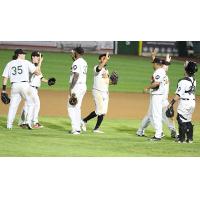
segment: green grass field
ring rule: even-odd
[[[17,120],[15,124],[14,128],[11,132],[5,128],[6,120],[6,116],[0,116],[0,156],[200,156],[200,137],[198,134],[200,128],[197,121],[195,128],[195,142],[192,144],[178,144],[172,141],[166,128],[163,129],[166,136],[161,142],[151,142],[146,138],[140,138],[134,135],[141,121],[137,120],[109,120],[105,119],[101,128],[106,132],[103,134],[96,135],[91,132],[95,119],[89,125],[87,134],[78,135],[73,135],[67,134],[67,130],[70,130],[70,124],[68,119],[63,118],[45,117],[41,117],[41,123],[45,126],[43,129],[30,131],[22,129],[16,126]],[[110,71],[115,70],[119,73],[120,78],[119,83],[116,87],[110,87],[110,91],[121,92],[141,92],[144,87],[148,84],[153,70],[149,58],[129,56],[112,56],[110,63]],[[52,90],[66,90],[68,87],[69,74],[72,61],[68,53],[52,53],[44,52],[43,74],[47,77],[57,77],[57,84],[50,89]],[[183,72],[183,62],[173,60],[173,64],[170,66],[169,75],[171,82],[170,92],[174,93],[178,79],[182,78]],[[91,90],[93,80],[92,75],[93,71],[93,67],[97,62],[97,55],[90,55],[84,55],[89,64],[88,73],[88,89]],[[0,73],[2,73],[4,66],[10,59],[13,52],[8,50],[4,51],[0,50]],[[153,136],[153,129],[149,127],[146,133],[148,137]],[[49,87],[43,84],[42,89],[49,89]],[[200,94],[200,90],[197,86],[197,94]],[[198,74],[197,81],[199,81],[200,77]],[[30,51],[27,57],[30,58]],[[1,115],[1,107],[0,112]]]
[[[93,134],[92,129],[96,120],[92,120],[88,125],[88,130],[86,134],[78,135],[71,135],[66,132],[70,129],[70,121],[64,118],[42,117],[41,121],[45,128],[31,131],[25,130],[15,126],[13,130],[7,130],[5,127],[5,117],[0,117],[0,126],[1,130],[0,135],[0,156],[200,156],[200,135],[195,134],[195,140],[193,144],[180,144],[173,142],[166,127],[164,129],[166,135],[162,141],[156,142],[152,142],[145,138],[137,137],[135,134],[140,121],[126,120],[105,120],[102,125],[102,129],[106,132],[103,134]],[[149,137],[153,136],[153,130],[151,126],[145,133]],[[196,133],[200,132],[200,126],[196,125],[195,130]]]

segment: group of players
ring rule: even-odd
[[[175,96],[170,103],[168,100],[169,88],[169,79],[167,75],[168,69],[172,58],[168,54],[165,59],[157,58],[155,49],[152,53],[152,60],[154,72],[152,76],[150,85],[144,89],[144,91],[150,93],[150,100],[147,114],[143,119],[139,128],[136,134],[138,136],[144,137],[147,126],[151,123],[155,130],[155,135],[150,139],[153,141],[160,141],[164,136],[162,122],[164,122],[168,127],[171,133],[171,137],[176,139],[177,142],[182,143],[186,142],[191,143],[193,142],[193,126],[191,122],[193,113],[195,108],[195,95],[196,81],[194,76],[197,71],[197,64],[192,61],[186,61],[184,65],[185,77],[178,82],[178,84]],[[32,52],[31,57],[31,62],[25,60],[26,53],[21,49],[17,49],[14,53],[13,59],[6,66],[3,73],[3,84],[1,96],[2,101],[9,103],[6,91],[7,80],[10,79],[11,85],[11,97],[7,122],[7,128],[12,129],[17,109],[22,98],[26,101],[21,116],[19,124],[22,128],[26,128],[30,129],[35,128],[42,128],[42,126],[38,120],[38,116],[40,108],[40,100],[38,94],[38,89],[41,85],[41,81],[48,83],[50,86],[55,84],[56,80],[55,78],[45,79],[42,74],[41,69],[43,58],[40,52],[36,51]],[[81,114],[81,109],[82,101],[87,89],[86,81],[87,79],[87,70],[88,66],[83,57],[84,53],[84,49],[81,47],[77,47],[72,50],[72,56],[73,62],[70,75],[69,86],[68,114],[71,121],[71,130],[68,132],[75,135],[78,135],[87,130],[86,126],[88,121],[96,117],[97,117],[97,121],[93,131],[95,133],[104,133],[100,130],[100,126],[108,110],[109,96],[109,85],[113,84],[117,84],[118,76],[113,80],[109,73],[107,64],[110,58],[109,53],[99,55],[99,63],[94,66],[93,74],[94,76],[93,87],[92,92],[95,104],[95,110],[90,113],[89,115],[82,119]],[[174,118],[168,118],[166,115],[166,111],[173,107],[174,103],[178,101],[179,102],[177,110],[178,132],[176,131]],[[70,102],[72,98],[76,98],[76,104]]]
[[[162,137],[164,137],[162,122],[164,122],[168,127],[171,133],[171,137],[175,139],[178,143],[193,143],[193,126],[191,122],[193,113],[195,108],[195,97],[196,81],[194,75],[198,71],[197,64],[192,61],[186,61],[184,65],[184,75],[185,77],[179,80],[175,96],[169,104],[168,98],[169,90],[169,79],[167,75],[168,67],[171,63],[171,58],[168,54],[165,60],[160,58],[156,57],[156,48],[152,52],[152,60],[154,72],[151,81],[150,85],[143,90],[150,93],[150,99],[149,106],[147,114],[143,119],[139,128],[136,134],[138,136],[145,137],[145,130],[150,123],[150,121],[155,130],[155,135],[150,139],[153,141],[160,141]],[[177,110],[178,132],[176,131],[173,116],[173,113],[170,118],[165,115],[172,110],[172,114],[173,112],[173,104],[178,101],[179,102]]]
[[[22,128],[26,128],[30,130],[34,128],[42,128],[43,126],[39,123],[38,118],[39,113],[40,109],[40,99],[38,94],[38,90],[40,87],[42,82],[48,83],[49,86],[54,85],[56,81],[56,78],[45,79],[42,74],[41,70],[41,66],[43,61],[43,57],[41,53],[37,51],[32,52],[31,57],[31,62],[25,59],[26,53],[21,49],[16,49],[11,61],[7,64],[3,72],[3,84],[2,88],[1,97],[3,103],[8,104],[10,103],[7,120],[7,129],[13,129],[13,124],[16,114],[18,107],[22,99],[24,99],[25,103],[22,111],[20,119],[19,124]],[[6,92],[6,90],[8,79],[10,79],[11,87],[11,97],[9,98]]]

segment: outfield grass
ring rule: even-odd
[[[120,77],[118,86],[111,86],[109,91],[124,92],[141,92],[145,86],[149,83],[153,71],[152,66],[149,58],[130,56],[113,55],[110,60],[109,65],[109,69],[111,73],[114,70],[118,72]],[[44,76],[49,77],[53,76],[57,78],[57,82],[55,86],[51,87],[51,90],[64,90],[68,89],[68,83],[70,70],[72,62],[69,54],[65,53],[57,53],[43,52],[44,56],[44,62],[42,68]],[[174,93],[176,88],[177,82],[183,75],[183,62],[178,61],[174,61],[170,67],[169,74],[170,81],[171,83],[170,92]],[[88,63],[88,76],[87,81],[88,89],[91,90],[93,81],[93,66],[98,63],[97,55],[91,54],[87,54],[84,56]],[[0,50],[0,73],[2,73],[4,67],[11,57],[13,52],[9,50]],[[50,89],[46,84],[42,84],[42,89]],[[197,82],[200,82],[200,75],[197,74]],[[197,86],[197,94],[200,95],[200,90]],[[28,60],[30,57],[30,51],[27,55]]]
[[[66,134],[70,127],[69,120],[64,118],[42,117],[41,121],[45,128],[31,131],[25,130],[15,126],[13,130],[7,130],[4,125],[6,120],[6,117],[0,117],[0,156],[185,156],[200,156],[200,135],[196,134],[200,131],[200,126],[195,126],[195,140],[193,144],[180,144],[173,142],[166,127],[164,129],[166,137],[162,141],[156,142],[152,142],[145,138],[136,137],[135,133],[139,124],[138,120],[105,120],[102,125],[102,129],[106,132],[103,134],[92,134],[92,128],[96,120],[92,120],[88,125],[88,130],[87,134],[75,135]],[[153,130],[150,126],[145,135],[149,137],[153,136]]]

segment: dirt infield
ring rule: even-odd
[[[149,96],[148,94],[130,93],[111,93],[110,96],[109,108],[107,118],[112,119],[141,119],[146,113],[148,108]],[[68,116],[66,104],[67,104],[67,92],[53,91],[54,92],[44,91],[40,91],[41,104],[41,108],[40,115],[43,116]],[[84,116],[91,112],[94,108],[94,104],[91,92],[87,92],[86,96],[84,98],[82,108],[82,116]],[[196,103],[197,103],[195,112],[192,119],[200,121],[200,98],[198,95]],[[1,102],[0,107],[0,114],[6,114],[9,106],[3,105]],[[18,112],[19,114],[21,109],[19,109]],[[21,104],[20,108],[22,106],[22,102]]]

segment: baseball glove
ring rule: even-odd
[[[51,86],[55,84],[56,83],[56,79],[54,78],[49,78],[48,81],[48,85]]]
[[[110,76],[110,80],[111,84],[116,85],[118,82],[118,77],[119,79],[117,72],[113,71],[111,75]]]
[[[75,94],[76,93],[72,93],[69,99],[69,104],[73,106],[75,106],[78,102],[77,98]]]
[[[4,104],[9,104],[10,102],[10,98],[9,98],[7,93],[3,92],[1,94],[1,99]]]
[[[173,106],[170,106],[166,111],[166,115],[169,119],[170,118],[174,117],[174,111]]]

